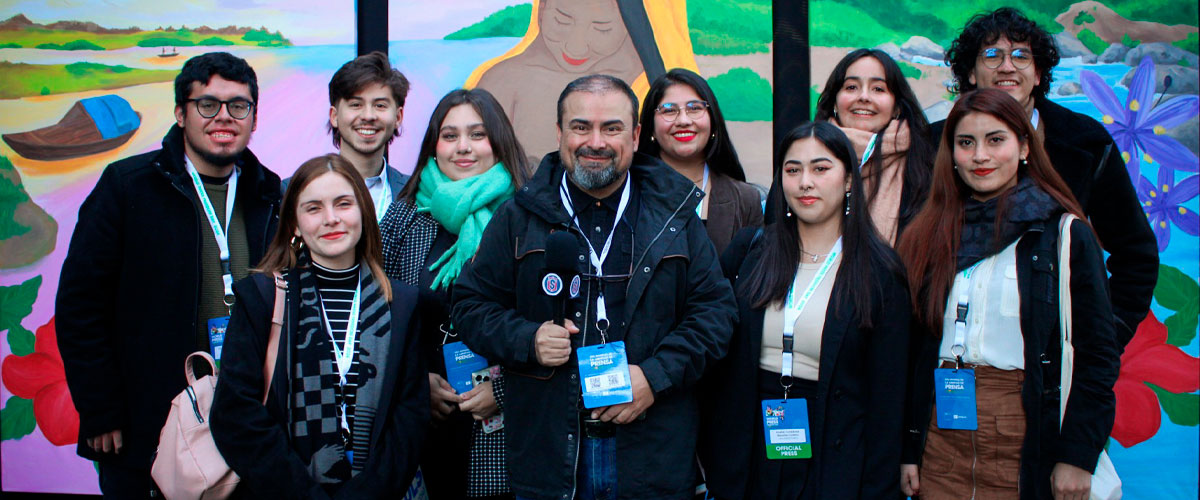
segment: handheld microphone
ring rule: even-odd
[[[566,314],[567,294],[563,292],[568,283],[572,283],[577,273],[576,260],[578,253],[579,246],[577,238],[568,231],[562,230],[551,233],[547,238],[545,254],[546,273],[542,281],[542,290],[553,299],[553,320],[556,325],[563,326]]]

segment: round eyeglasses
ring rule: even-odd
[[[249,116],[254,106],[253,102],[240,98],[223,101],[214,98],[202,97],[203,98],[190,99],[186,102],[194,102],[201,117],[206,118],[213,118],[219,113],[222,106],[226,107],[230,116],[235,119],[241,120]]]
[[[674,103],[662,103],[656,109],[658,115],[668,122],[673,122],[677,120],[681,111],[686,112],[687,116],[693,119],[698,119],[706,113],[709,106],[707,102],[700,100],[693,100],[685,103],[681,106]]]
[[[1001,66],[1007,56],[1015,69],[1022,70],[1027,68],[1033,63],[1033,55],[1031,49],[1017,48],[1007,51],[997,48],[987,48],[981,52],[980,57],[984,65],[990,69],[995,69]]]

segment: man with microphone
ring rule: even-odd
[[[719,270],[716,253],[694,211],[704,194],[657,160],[637,153],[637,98],[625,82],[607,75],[590,75],[571,82],[558,98],[558,151],[546,155],[531,181],[497,212],[483,236],[475,260],[465,268],[456,285],[453,318],[470,349],[504,366],[508,380],[505,409],[511,484],[519,499],[690,498],[694,484],[694,455],[699,417],[694,386],[706,368],[725,353],[736,312],[732,292]],[[565,318],[556,324],[560,309]]]

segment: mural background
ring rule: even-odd
[[[259,126],[250,146],[266,165],[285,178],[306,158],[334,150],[326,133],[328,80],[337,67],[355,55],[355,2],[191,0],[176,2],[113,0],[102,5],[45,0],[18,0],[0,5],[0,134],[21,133],[57,123],[80,98],[120,95],[142,118],[127,142],[99,154],[57,161],[31,160],[0,144],[0,491],[97,493],[94,465],[73,454],[78,421],[67,392],[55,340],[53,303],[61,265],[80,205],[107,163],[157,148],[172,119],[172,80],[186,58],[210,50],[227,50],[247,59],[259,74],[260,90]],[[902,63],[932,122],[949,111],[948,71],[941,62],[943,49],[975,11],[1014,4],[1056,34],[1064,54],[1050,95],[1056,102],[1105,122],[1127,156],[1130,173],[1159,239],[1162,267],[1152,313],[1127,349],[1118,386],[1118,420],[1109,449],[1130,499],[1197,498],[1200,455],[1200,367],[1197,325],[1200,308],[1200,223],[1197,219],[1198,163],[1197,96],[1197,11],[1195,3],[1180,0],[1038,1],[975,0],[970,7],[948,1],[810,0],[811,78],[808,84],[813,104],[835,62],[852,48],[881,46]],[[665,67],[688,66],[708,78],[719,99],[750,181],[766,185],[770,177],[772,124],[772,2],[768,0],[643,1]],[[404,172],[411,171],[421,136],[437,99],[453,88],[478,85],[485,71],[538,42],[537,5],[560,0],[455,0],[453,10],[428,0],[392,3],[388,18],[390,60],[413,81],[400,136],[390,147],[390,162]],[[551,134],[552,117],[531,119],[535,135]],[[633,81],[640,95],[647,88],[634,67]]]
[[[3,3],[0,7],[0,134],[21,133],[57,123],[79,99],[103,95],[119,95],[141,116],[140,125],[126,143],[97,154],[56,161],[37,161],[17,154],[6,141],[0,147],[0,295],[0,490],[14,492],[98,493],[95,465],[75,455],[78,421],[66,387],[55,339],[53,307],[60,268],[76,223],[79,206],[106,165],[121,158],[159,148],[163,136],[173,122],[173,79],[189,56],[223,49],[248,60],[259,78],[258,128],[249,146],[266,165],[280,175],[287,178],[302,161],[334,149],[323,127],[328,119],[327,82],[339,65],[355,56],[355,8],[353,0],[306,0],[241,2],[226,0],[189,0],[185,1],[123,0],[97,3],[32,0]]]
[[[1197,286],[1200,222],[1197,218],[1198,171],[1197,88],[1197,3],[1171,0],[1117,0],[1072,2],[1068,0],[976,0],[965,3],[944,1],[812,0],[810,6],[812,108],[835,64],[852,49],[877,46],[897,60],[932,122],[943,119],[951,107],[951,73],[943,62],[944,51],[973,14],[1007,5],[1016,7],[1054,34],[1063,59],[1054,71],[1050,99],[1104,123],[1126,159],[1129,173],[1158,239],[1161,267],[1151,315],[1141,324],[1123,356],[1120,377],[1116,386],[1117,418],[1108,450],[1124,485],[1124,499],[1197,499],[1200,433],[1198,429],[1200,368],[1197,320],[1200,297]]]

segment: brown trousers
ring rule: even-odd
[[[955,500],[964,499],[987,500],[1008,500],[1020,498],[1018,489],[1021,449],[1026,429],[1025,415],[1021,399],[1021,391],[1025,374],[1023,370],[1001,370],[990,366],[970,365],[975,370],[978,430],[941,430],[936,425],[936,405],[932,414],[919,477],[920,495],[921,500]],[[943,367],[953,367],[953,363],[943,361]]]

